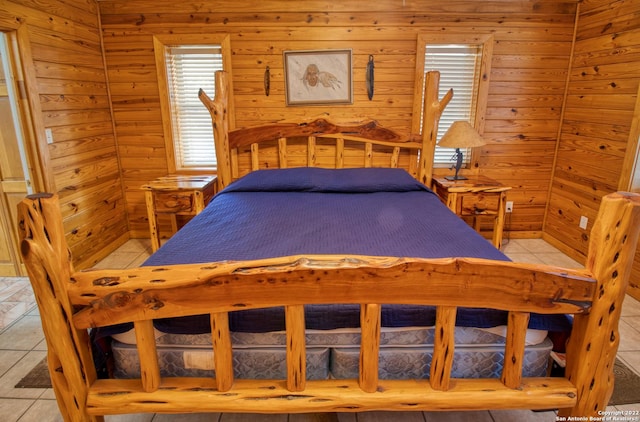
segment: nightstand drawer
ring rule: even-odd
[[[487,194],[480,192],[476,193],[467,193],[460,195],[460,206],[459,215],[466,216],[488,214],[494,214],[498,212],[500,196],[493,194]]]
[[[154,196],[155,210],[158,213],[170,213],[174,214],[179,213],[195,213],[194,200],[194,192],[156,192]]]

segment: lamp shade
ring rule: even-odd
[[[455,121],[445,133],[438,143],[438,146],[450,148],[471,148],[485,145],[485,141],[470,123],[466,121]]]

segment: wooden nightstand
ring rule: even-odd
[[[501,249],[506,203],[506,192],[512,188],[507,187],[492,179],[481,176],[473,176],[466,180],[448,180],[444,178],[433,178],[433,189],[447,206],[460,217],[473,217],[474,228],[479,232],[480,226],[479,221],[481,216],[494,216],[494,226],[492,242],[496,248]]]
[[[215,193],[217,177],[213,176],[169,175],[156,179],[140,188],[145,191],[145,198],[148,216],[152,249],[154,253],[160,246],[160,234],[158,228],[158,214],[170,215],[173,233],[177,231],[177,215],[194,216],[203,210]]]

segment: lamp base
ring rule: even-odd
[[[459,180],[468,180],[468,178],[464,176],[460,175],[457,175],[453,176],[445,176],[445,179],[448,180],[452,181]]]

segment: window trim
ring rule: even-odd
[[[472,124],[480,134],[483,134],[489,87],[489,79],[491,71],[491,62],[493,51],[493,43],[494,39],[493,34],[446,33],[440,32],[424,32],[417,35],[416,66],[412,123],[411,129],[412,133],[421,133],[421,119],[423,95],[425,80],[425,50],[427,45],[442,44],[459,44],[482,45],[482,53],[480,61],[478,93],[476,103],[475,118]],[[471,164],[476,161],[477,149],[473,149],[469,160]]]
[[[228,73],[230,99],[228,107],[229,129],[235,128],[235,119],[231,70],[231,57],[230,35],[216,34],[166,34],[166,35],[153,35],[154,52],[158,83],[163,132],[164,137],[168,171],[173,174],[177,173],[186,174],[202,173],[203,171],[214,172],[211,168],[189,169],[177,169],[174,146],[170,99],[165,60],[165,49],[170,46],[191,45],[221,45],[223,61],[223,70]]]

